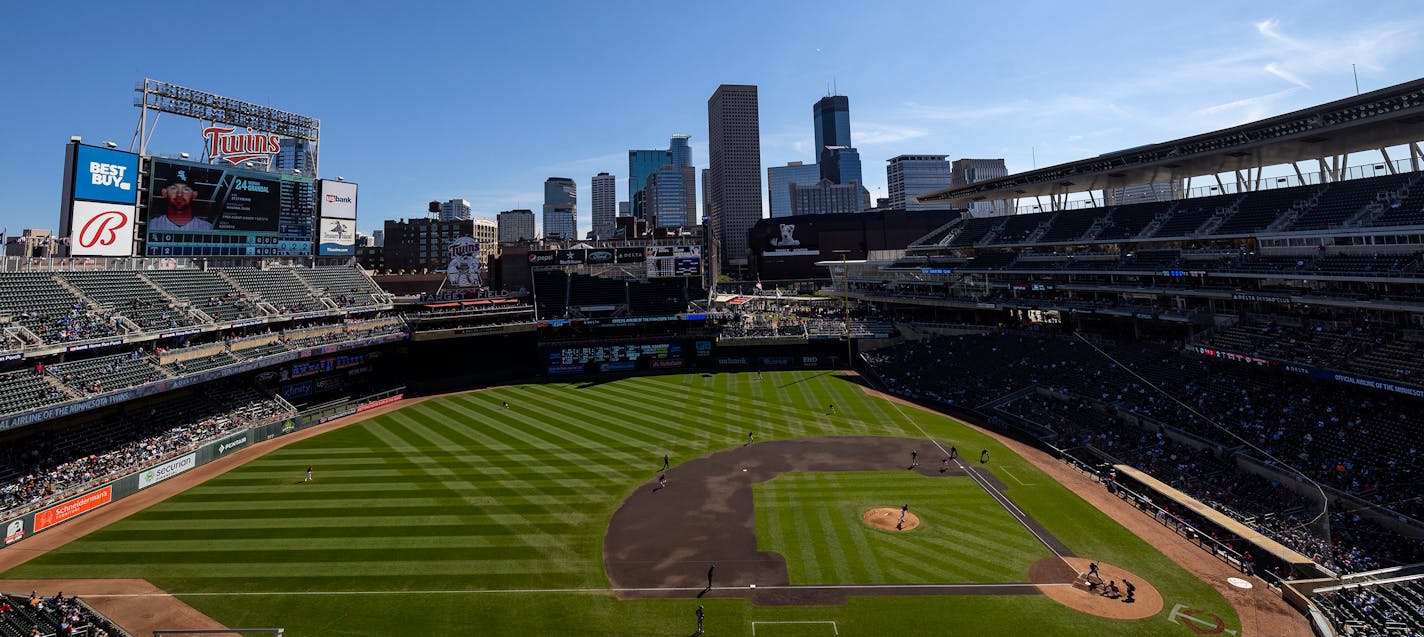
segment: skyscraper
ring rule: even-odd
[[[691,135],[685,134],[677,134],[672,136],[669,150],[673,166],[679,170],[682,178],[682,187],[685,200],[684,204],[686,212],[684,220],[677,225],[682,226],[697,225],[696,169],[694,166],[689,142]]]
[[[921,210],[934,209],[944,207],[934,204],[922,204],[915,201],[914,196],[946,189],[951,186],[952,165],[945,155],[901,155],[887,160],[887,181],[889,189],[889,207],[893,209],[908,210]]]
[[[1004,159],[963,159],[952,161],[950,188],[957,188],[992,179],[1004,177],[1008,174]],[[974,202],[968,207],[972,214],[983,216],[1009,214],[1002,200],[995,202]]]
[[[616,196],[616,177],[606,172],[601,172],[592,178],[591,199],[591,210],[592,224],[595,237],[600,238],[611,234],[614,229],[617,203]]]
[[[818,183],[821,179],[818,165],[799,162],[791,162],[784,166],[775,166],[767,168],[768,194],[770,213],[772,218],[791,216],[793,212],[790,190],[790,185],[805,186],[812,186]]]
[[[821,98],[813,106],[816,151],[818,155],[826,146],[852,146],[850,131],[848,97],[835,95]]]
[[[864,211],[868,206],[868,193],[856,182],[845,184],[835,184],[827,180],[823,179],[812,185],[802,185],[792,184],[788,186],[793,215],[857,213]]]
[[[453,199],[441,204],[441,211],[439,215],[439,221],[467,221],[472,219],[472,208],[469,201],[461,199]]]
[[[648,222],[651,227],[664,228],[684,227],[687,216],[687,200],[685,194],[683,171],[674,167],[670,164],[666,164],[649,177],[644,193],[648,208]]]
[[[857,149],[844,146],[827,146],[821,148],[818,165],[821,178],[826,179],[836,184],[847,184],[853,182],[859,183],[863,185],[862,168],[859,154]]]
[[[298,138],[281,137],[279,143],[279,151],[273,160],[272,168],[276,171],[282,173],[290,173],[295,170],[303,176],[316,177],[315,155],[312,150],[312,142]]]
[[[569,240],[578,240],[576,216],[576,184],[572,179],[560,177],[549,177],[544,184],[545,202],[543,208],[543,237],[548,238],[559,238]]]
[[[748,231],[762,216],[761,198],[762,194],[759,133],[758,92],[756,85],[724,85],[720,86],[708,100],[710,177],[708,215],[712,231],[721,248],[721,257],[724,262],[739,265],[748,263]]]
[[[496,255],[498,247],[498,226],[496,221],[485,219],[473,219],[472,236],[478,243],[480,250],[480,257],[483,262]]]
[[[646,220],[648,212],[644,190],[646,186],[647,178],[664,165],[670,164],[672,160],[669,150],[629,150],[629,176],[628,185],[630,210],[632,215],[641,220]]]
[[[497,226],[498,242],[505,243],[532,240],[536,238],[535,223],[535,215],[531,210],[525,209],[514,210],[497,213]]]

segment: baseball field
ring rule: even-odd
[[[1201,635],[1173,609],[1219,618],[1221,631],[1235,635],[1241,620],[1219,592],[999,442],[955,420],[871,395],[854,378],[835,372],[675,374],[602,382],[523,385],[433,398],[283,447],[9,570],[4,579],[144,578],[226,626],[282,626],[289,635],[690,635],[696,631],[696,608],[705,607],[705,635],[802,636],[916,634],[1033,635]],[[1131,606],[1073,588],[1073,577],[1088,558],[1104,565],[1105,575],[1134,577],[1140,598]],[[918,525],[904,531],[893,528],[904,506]]]

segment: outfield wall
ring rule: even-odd
[[[174,477],[267,440],[400,400],[404,397],[403,389],[375,395],[297,415],[291,418],[254,427],[220,437],[193,450],[173,456],[158,464],[120,478],[58,503],[5,521],[0,527],[5,532],[0,542],[1,550],[28,538],[94,511]]]

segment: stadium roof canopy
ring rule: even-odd
[[[1348,154],[1410,144],[1411,157],[1417,164],[1424,161],[1418,142],[1424,139],[1424,78],[1231,128],[1161,143],[1142,146],[918,196],[921,203],[938,203],[960,208],[974,202],[1050,196],[1054,210],[1066,202],[1069,193],[1104,189],[1236,172],[1238,181],[1251,181],[1250,171],[1265,167],[1318,159],[1321,173],[1342,174]]]

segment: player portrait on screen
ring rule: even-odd
[[[180,231],[195,232],[210,232],[214,229],[213,224],[206,216],[206,205],[201,201],[200,194],[186,168],[179,167],[157,194],[148,225],[149,231],[176,232]]]

